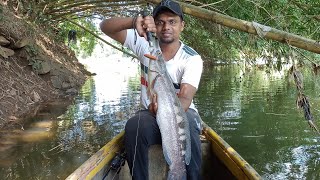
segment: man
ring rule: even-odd
[[[68,36],[68,46],[70,46],[70,42],[73,43],[71,42],[76,43],[77,40],[76,35],[76,31],[72,29],[70,31],[69,29]]]
[[[152,145],[157,144],[161,144],[161,134],[155,118],[157,110],[156,96],[150,101],[147,96],[147,89],[148,83],[147,72],[149,60],[143,54],[149,54],[149,45],[146,39],[146,31],[155,32],[159,40],[160,47],[165,61],[167,69],[177,91],[178,96],[183,108],[186,112],[190,125],[191,147],[192,154],[190,163],[187,167],[187,173],[188,179],[200,179],[201,157],[201,145],[199,136],[201,127],[201,120],[193,103],[192,100],[197,90],[200,80],[203,64],[201,57],[191,48],[184,44],[179,39],[180,34],[183,30],[185,24],[181,8],[178,3],[168,0],[164,0],[153,10],[153,16],[148,16],[144,17],[139,16],[135,18],[128,17],[124,18],[113,18],[107,19],[101,22],[100,27],[104,33],[132,50],[138,57],[141,63],[141,103],[144,110],[138,111],[135,116],[129,119],[125,128],[125,146],[127,154],[127,159],[132,177],[137,180],[148,179],[148,148]]]

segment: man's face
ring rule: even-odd
[[[184,23],[179,16],[171,12],[163,12],[157,16],[155,20],[156,29],[157,29],[156,33],[158,38],[159,38],[161,43],[168,44],[172,43],[179,40],[180,33],[183,31],[184,27]]]

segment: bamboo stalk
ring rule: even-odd
[[[252,22],[250,22],[235,18],[212,11],[188,4],[176,1],[180,4],[182,9],[184,13],[203,19],[209,20],[227,27],[235,29],[252,34],[257,35],[257,31],[254,27]],[[320,42],[290,33],[272,28],[270,26],[271,30],[265,34],[264,38],[274,40],[286,44],[303,49],[309,51],[320,54]],[[147,2],[154,3],[158,3],[162,0],[146,0]]]
[[[124,0],[97,0],[93,1],[82,1],[71,4],[69,4],[63,7],[59,6],[55,6],[57,7],[61,7],[57,9],[54,9],[48,12],[49,14],[61,11],[68,9],[75,8],[73,7],[78,7],[86,5],[95,5],[93,4],[101,5],[105,6],[110,5],[110,6],[117,5],[116,2],[121,2]],[[139,1],[134,1],[136,2],[130,2],[123,4],[118,4],[122,6],[130,5],[132,3],[136,3]]]
[[[111,7],[122,7],[122,5],[115,5],[115,4],[111,6],[109,5],[110,6],[103,5],[105,6],[99,5],[90,6],[84,7],[80,7],[76,9],[71,9],[67,11],[59,13],[55,13],[51,14],[53,20],[57,20],[63,17],[68,15],[82,12],[86,12],[92,10],[93,8],[96,12],[97,10],[98,9],[105,8],[104,12],[113,12],[114,10],[115,9],[109,10],[105,9]],[[141,4],[141,2],[139,2],[137,3],[127,4],[123,7],[133,6]],[[101,10],[100,12],[102,12]]]

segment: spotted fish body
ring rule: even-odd
[[[166,69],[166,67],[160,48],[156,48],[156,49],[153,53],[157,58],[157,60],[150,60],[149,65],[149,82],[151,82],[151,86],[149,88],[150,95],[155,94],[157,95],[157,103],[158,107],[156,117],[159,128],[161,133],[162,139],[162,144],[164,156],[166,161],[169,166],[170,170],[168,174],[168,179],[172,179],[176,180],[187,179],[186,172],[186,165],[190,164],[191,154],[191,143],[189,125],[186,114],[181,105],[180,101],[177,96],[176,92],[170,77]],[[158,45],[155,47],[159,47]]]

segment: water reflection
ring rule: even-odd
[[[320,156],[319,135],[311,131],[301,112],[296,107],[296,88],[291,77],[287,75],[286,71],[268,73],[262,69],[253,69],[249,71],[245,71],[239,66],[222,66],[205,69],[195,101],[203,120],[215,130],[232,146],[266,179],[320,179],[320,165],[319,167]],[[314,76],[308,69],[303,71],[305,92],[308,96],[312,105],[312,111],[315,117],[319,117],[319,112],[317,108],[320,102],[319,93],[319,77]]]
[[[23,128],[25,130],[19,129],[10,132],[11,135],[1,139],[0,144],[0,179],[64,179],[94,153],[113,137],[123,129],[126,121],[134,112],[138,110],[139,96],[139,84],[138,63],[118,55],[111,58],[104,58],[93,60],[88,58],[82,61],[97,74],[89,79],[82,88],[80,93],[71,105],[67,102],[59,101],[47,104],[40,111],[37,116],[28,121],[31,123]]]
[[[203,120],[215,130],[266,179],[320,179],[320,137],[311,131],[304,119],[303,114],[296,109],[296,89],[289,77],[283,72],[275,72],[271,74],[259,69],[245,72],[240,66],[218,66],[205,70],[197,94],[194,101]],[[71,106],[66,102],[55,102],[48,104],[38,113],[37,117],[31,120],[29,126],[24,127],[24,131],[19,128],[11,132],[15,138],[8,138],[11,136],[2,136],[0,143],[0,179],[64,179],[110,139],[123,129],[126,121],[138,108],[139,98],[139,79],[137,63],[128,59],[123,61],[114,55],[111,60],[95,56],[96,60],[88,59],[83,61],[90,67],[96,66],[93,71],[98,75],[88,80]],[[304,72],[305,93],[309,96],[314,117],[319,120],[319,114],[320,98],[318,93],[320,89],[320,79],[307,72]],[[42,133],[53,133],[50,139],[36,140],[25,142],[19,133],[32,132],[38,133],[39,128]]]
[[[276,154],[282,160],[279,162],[275,162],[266,164],[265,168],[270,172],[275,171],[280,171],[277,173],[272,173],[274,174],[266,173],[265,176],[268,179],[283,179],[289,177],[295,179],[319,179],[320,175],[319,172],[320,168],[319,167],[320,163],[319,162],[320,160],[319,155],[320,155],[318,151],[320,147],[319,145],[304,145],[296,147],[289,147],[283,148]]]

